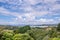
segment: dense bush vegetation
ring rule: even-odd
[[[27,34],[16,34],[13,36],[13,40],[35,40]]]
[[[8,26],[1,26],[0,29],[0,40],[60,40],[60,25],[59,23],[57,28],[55,27],[48,27],[44,28],[36,27],[30,27],[29,25],[21,27],[16,27],[10,26],[12,27]]]
[[[60,30],[60,24],[59,22],[57,29],[59,32]]]

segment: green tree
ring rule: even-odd
[[[60,22],[57,27],[57,30],[60,31]]]
[[[13,32],[9,30],[5,30],[4,32],[3,30],[3,34],[2,39],[5,40],[12,40],[12,38],[14,35],[14,33]]]
[[[2,30],[0,28],[0,39],[2,39],[3,33],[2,35]]]
[[[57,37],[53,38],[49,38],[49,40],[60,40],[60,38],[55,38]]]
[[[29,30],[26,32],[33,38],[35,39],[33,40],[41,40],[47,35],[47,31],[40,29],[34,29],[36,28]]]
[[[13,31],[16,35],[17,34],[19,33],[19,29],[17,29]]]
[[[31,29],[29,25],[25,25],[27,26],[21,27],[19,29],[19,33],[25,33],[26,31]]]
[[[53,27],[52,30],[48,31],[50,32],[48,33],[50,38],[58,37],[57,36],[57,32]]]
[[[14,34],[13,40],[35,40],[27,34],[16,34],[15,36]]]
[[[54,38],[51,40],[60,40],[60,38]]]
[[[13,39],[7,38],[4,40],[11,40]]]

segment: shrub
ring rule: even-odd
[[[35,40],[28,35],[28,34],[16,34],[13,38],[13,40]]]

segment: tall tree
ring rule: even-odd
[[[19,29],[20,34],[21,33],[25,33],[26,31],[31,29],[29,25],[25,25],[27,26],[21,27]]]
[[[15,36],[14,34],[13,40],[35,40],[27,34],[16,34]]]
[[[60,31],[60,22],[57,27],[57,30]]]

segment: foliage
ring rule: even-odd
[[[59,22],[57,29],[59,32],[60,30],[60,24]]]
[[[30,27],[29,25],[21,27],[16,27],[10,26],[12,27],[8,26],[10,27],[6,26],[8,27],[4,26],[6,27],[0,27],[0,40],[60,40],[60,31],[59,33],[60,28],[59,30],[60,26],[59,28],[60,23],[57,28],[57,29],[56,31],[56,27],[50,27],[53,29],[49,30],[46,30],[50,28],[49,27],[45,28],[35,27]],[[57,30],[58,30],[58,31],[57,32]]]
[[[19,30],[17,29],[13,31],[16,35],[17,34],[19,33]]]
[[[30,36],[34,38],[34,40],[41,40],[47,35],[47,31],[39,29],[33,29],[29,31],[26,32],[30,35]]]
[[[60,40],[60,38],[51,38],[48,40]]]
[[[23,27],[20,27],[18,31],[20,32],[18,33],[25,33],[26,31],[31,29],[29,25],[27,25]]]
[[[51,40],[60,40],[60,38],[54,38]]]
[[[13,40],[35,40],[28,35],[28,34],[16,34],[13,38]]]
[[[4,40],[11,40],[13,39],[7,38]]]
[[[49,34],[50,38],[58,37],[57,36],[57,31],[54,29],[53,29],[49,31]]]
[[[13,32],[9,30],[5,30],[4,32],[3,30],[3,34],[2,39],[8,40],[12,40],[12,38],[14,35],[14,33]]]

